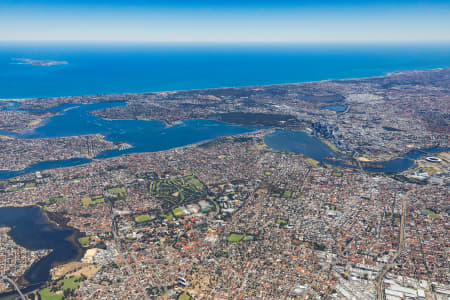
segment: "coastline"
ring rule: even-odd
[[[401,70],[401,69],[389,72],[383,72],[383,74],[372,76],[354,77],[332,78],[319,80],[299,81],[275,83],[259,85],[244,85],[228,86],[196,88],[190,89],[158,90],[134,92],[117,92],[107,93],[109,92],[101,93],[93,93],[74,95],[43,96],[15,98],[1,97],[0,102],[16,101],[19,102],[29,100],[41,100],[49,98],[79,97],[98,96],[115,96],[128,95],[151,94],[176,93],[183,92],[187,92],[211,90],[231,89],[238,88],[255,88],[279,86],[296,85],[300,84],[317,83],[333,81],[352,80],[358,80],[375,79],[395,75],[401,73],[428,71],[436,71],[450,68],[450,66],[444,66],[446,67],[425,68],[421,69]]]

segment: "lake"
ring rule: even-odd
[[[32,206],[26,206],[24,207],[0,207],[0,226],[12,227],[9,234],[16,244],[31,250],[44,249],[52,249],[51,253],[44,257],[34,264],[27,270],[24,276],[29,283],[29,288],[25,287],[22,292],[33,290],[42,285],[50,278],[49,272],[53,264],[66,262],[78,258],[82,248],[67,239],[74,234],[74,230],[58,228],[54,223],[50,222],[38,207]],[[9,294],[1,294],[0,298],[4,297]]]

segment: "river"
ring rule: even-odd
[[[285,152],[291,152],[304,155],[322,163],[343,167],[356,168],[355,166],[349,164],[349,159],[335,152],[317,138],[301,131],[277,130],[272,133],[265,136],[264,140],[266,144],[273,149]],[[402,172],[413,166],[415,160],[422,156],[433,153],[450,151],[450,148],[432,148],[434,149],[414,150],[410,151],[399,157],[385,161],[370,162],[363,166],[364,171],[381,172],[389,174]]]
[[[217,138],[248,132],[260,129],[260,127],[229,124],[220,121],[197,119],[185,120],[169,127],[164,122],[158,121],[132,120],[108,120],[100,118],[90,113],[92,111],[126,105],[125,100],[115,102],[108,102],[85,104],[71,104],[38,111],[59,111],[57,114],[43,121],[38,127],[18,133],[12,132],[0,131],[1,134],[23,139],[29,139],[63,137],[93,134],[102,134],[108,141],[117,142],[124,142],[131,145],[131,148],[122,150],[117,149],[105,151],[97,155],[98,159],[118,156],[131,153],[152,152],[166,150]],[[92,160],[85,158],[73,158],[65,160],[46,161],[33,164],[22,170],[0,170],[0,179],[7,179],[28,173],[53,168],[66,167],[88,163]],[[8,110],[20,110],[16,102],[10,102],[1,109]]]
[[[162,122],[158,121],[130,120],[106,120],[93,115],[90,111],[126,105],[125,100],[115,102],[109,102],[85,104],[68,104],[40,111],[60,111],[56,114],[44,121],[36,128],[17,133],[0,131],[0,134],[4,134],[18,138],[30,139],[75,136],[90,134],[103,134],[107,140],[115,142],[124,142],[130,144],[132,148],[121,150],[117,149],[101,152],[95,158],[100,159],[118,156],[129,153],[151,152],[166,150],[220,137],[243,133],[261,129],[261,127],[236,125],[210,120],[196,119],[186,120],[169,127]],[[303,154],[320,162],[345,167],[355,167],[343,161],[344,157],[335,152],[318,139],[303,132],[283,130],[277,130],[264,138],[267,145],[276,150]],[[414,150],[399,157],[387,161],[367,163],[364,169],[368,171],[395,173],[404,171],[411,167],[416,159],[425,154],[448,151],[448,147],[424,150]],[[28,173],[48,169],[73,166],[88,163],[92,160],[85,158],[70,158],[72,159],[46,161],[35,163],[22,170],[0,170],[0,179],[7,179]],[[9,101],[9,105],[1,109],[19,110],[17,103]],[[333,109],[345,110],[344,106]]]

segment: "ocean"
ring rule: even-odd
[[[24,98],[100,94],[146,92],[276,84],[360,77],[379,76],[393,71],[437,68],[450,66],[450,44],[394,44],[386,45],[364,44],[285,44],[279,45],[257,44],[156,44],[130,43],[126,44],[100,43],[0,42],[0,98]],[[20,64],[13,64],[15,58],[25,58],[37,60],[48,60],[67,61],[68,65],[39,66]]]

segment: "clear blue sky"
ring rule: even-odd
[[[0,0],[0,40],[47,40],[122,41],[177,42],[364,42],[391,41],[397,42],[408,41],[450,41],[450,1],[358,1],[340,0],[330,1],[312,0],[280,1],[210,0],[163,0],[159,1],[143,0],[79,0],[75,1],[53,0]]]

